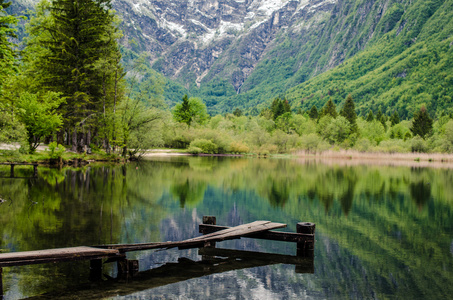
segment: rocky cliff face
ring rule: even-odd
[[[125,42],[127,46],[138,51],[149,52],[153,67],[170,78],[178,79],[188,88],[195,84],[199,86],[202,82],[206,82],[218,76],[229,81],[239,94],[242,85],[266,52],[273,48],[275,39],[280,35],[290,33],[293,37],[298,38],[311,28],[327,19],[338,0],[191,0],[115,0],[113,3],[115,8],[121,15],[124,21],[123,29],[127,38]]]

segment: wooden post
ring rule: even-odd
[[[216,217],[214,216],[203,216],[203,224],[216,225]],[[204,247],[209,248],[214,248],[216,247],[216,243],[214,242],[205,242],[204,245]],[[211,261],[215,258],[213,256],[207,255],[202,255],[202,261]]]
[[[203,216],[203,224],[216,225],[216,217],[214,216]],[[204,246],[205,247],[210,247],[215,248],[216,244],[215,242],[206,242]]]
[[[2,276],[2,269],[0,266],[0,299],[4,299],[3,295],[4,295],[3,289]]]
[[[33,167],[34,171],[33,172],[33,176],[36,177],[38,176],[38,170],[37,169],[38,165],[36,164],[34,164]]]
[[[14,164],[11,164],[11,168],[10,175],[11,178],[14,178]]]
[[[118,277],[131,277],[137,274],[139,270],[139,262],[140,261],[136,260],[121,259],[117,261],[118,273]]]
[[[89,280],[92,281],[101,281],[102,279],[102,259],[92,259],[94,260],[90,260],[90,271]]]
[[[314,239],[313,237],[313,241],[306,241],[303,243],[297,243],[297,256],[300,256],[313,257],[314,253]],[[306,222],[300,222],[302,223],[297,223],[296,227],[297,233],[308,234],[315,234],[315,225],[314,223]]]

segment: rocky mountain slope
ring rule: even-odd
[[[377,76],[373,84],[381,87],[375,90],[369,88],[357,94],[357,87],[364,82],[349,85],[352,81],[374,73],[381,74],[379,69],[396,57],[402,55],[410,55],[404,51],[417,47],[430,36],[432,42],[451,39],[451,19],[450,12],[452,0],[189,0],[113,0],[113,6],[123,21],[121,25],[124,35],[123,43],[126,61],[145,51],[148,55],[150,65],[169,79],[166,97],[172,102],[180,101],[184,92],[201,97],[207,104],[212,113],[229,112],[238,107],[246,111],[256,111],[277,96],[283,96],[292,88],[288,95],[294,109],[299,108],[307,109],[314,104],[321,107],[329,95],[338,103],[342,101],[347,93],[353,93],[362,104],[361,111],[394,105],[397,101],[386,98],[376,99],[387,92],[386,79]],[[403,68],[397,74],[387,74],[404,81],[405,74],[414,79],[414,84],[422,84],[408,70]],[[30,7],[39,0],[18,0],[12,4],[17,8]],[[431,103],[440,96],[432,96],[416,103]],[[441,60],[432,60],[430,69],[434,69]],[[405,114],[411,113],[406,107],[409,100],[405,100]],[[453,92],[447,89],[443,93],[447,96]],[[449,48],[443,48],[442,53],[447,54]],[[353,63],[345,63],[352,58]]]

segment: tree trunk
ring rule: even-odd
[[[77,140],[77,129],[75,125],[74,127],[72,137],[72,146],[71,150],[75,152],[77,152],[78,141]]]

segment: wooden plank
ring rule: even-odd
[[[314,234],[304,234],[289,232],[269,231],[265,231],[248,235],[247,238],[265,239],[270,240],[280,241],[301,243],[307,241],[314,241]],[[203,234],[208,234],[222,230],[231,228],[227,226],[221,226],[205,224],[199,224],[199,232]]]
[[[115,249],[103,249],[92,247],[74,247],[70,248],[62,248],[43,250],[18,252],[4,253],[0,254],[0,266],[12,266],[19,265],[36,264],[52,262],[76,260],[93,259],[120,255],[119,251]]]
[[[286,224],[280,223],[276,223],[269,221],[256,221],[254,222],[233,227],[232,227],[209,234],[186,240],[173,242],[153,243],[132,244],[122,245],[121,244],[115,245],[104,245],[98,247],[110,249],[116,249],[122,252],[145,250],[160,249],[166,248],[166,249],[178,247],[179,248],[188,248],[202,246],[205,242],[229,240],[230,239],[236,239],[247,236],[254,233],[280,228],[286,227]]]

